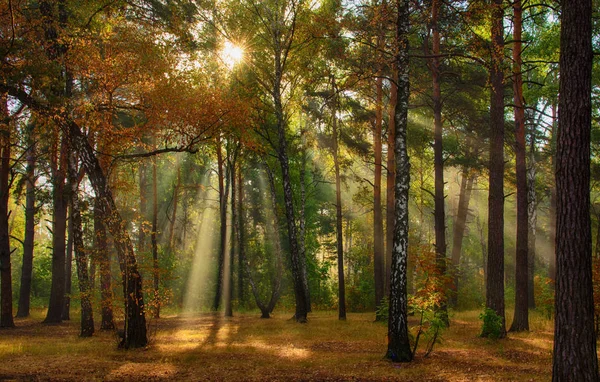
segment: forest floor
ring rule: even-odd
[[[414,381],[547,381],[551,380],[552,323],[532,312],[531,332],[512,334],[501,340],[491,340],[478,337],[481,324],[476,311],[453,313],[450,328],[442,334],[442,340],[428,357],[424,357],[424,339],[413,362],[406,364],[395,364],[383,359],[387,346],[385,324],[374,322],[374,314],[349,314],[347,321],[338,321],[336,312],[317,312],[309,314],[309,324],[298,324],[289,319],[292,315],[279,313],[273,319],[260,319],[257,313],[236,314],[232,319],[209,313],[192,316],[168,316],[151,322],[151,343],[146,349],[119,350],[114,332],[99,332],[92,338],[78,338],[79,322],[75,320],[52,326],[40,324],[44,313],[37,311],[32,318],[16,320],[17,328],[0,331],[0,380],[77,380],[82,381],[97,380],[120,381],[124,380],[245,381],[372,381],[391,380]]]

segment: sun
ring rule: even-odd
[[[226,41],[221,51],[220,56],[224,63],[231,69],[238,63],[243,59],[244,52],[243,48],[234,44],[229,41]]]

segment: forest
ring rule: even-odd
[[[508,380],[599,381],[597,339],[600,332],[600,1],[592,0],[5,0],[0,2],[0,356],[0,380],[122,380],[489,381]]]

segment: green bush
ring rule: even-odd
[[[482,335],[493,339],[497,339],[501,337],[502,333],[503,318],[496,314],[494,310],[489,308],[485,308],[484,312],[479,315],[479,319],[483,321],[482,330]]]

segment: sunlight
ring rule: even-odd
[[[184,297],[183,310],[184,313],[198,312],[210,298],[207,288],[213,278],[210,271],[213,269],[212,256],[218,236],[214,231],[214,223],[217,218],[217,215],[213,200],[218,200],[217,191],[209,187],[204,187],[198,194],[199,208],[203,208],[200,221],[200,226],[195,248],[194,257],[189,275]]]
[[[231,70],[238,63],[242,61],[244,53],[244,49],[240,46],[236,45],[229,41],[226,41],[220,53],[220,57],[227,67]]]

